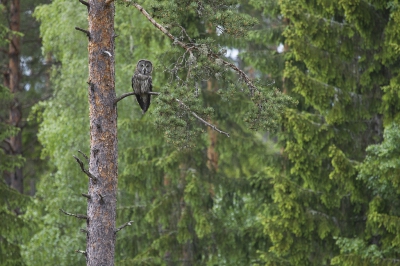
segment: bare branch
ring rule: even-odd
[[[87,176],[93,180],[93,182],[97,182],[97,178],[93,175],[87,170],[84,168],[83,163],[81,160],[74,155],[73,156],[79,165],[81,169]]]
[[[4,142],[8,145],[9,149],[9,150],[4,147],[4,150],[11,151],[13,152],[11,153],[15,153],[15,149],[14,151],[13,146],[9,139],[4,139],[3,142]]]
[[[88,230],[83,228],[81,228],[80,231],[84,233],[88,233]]]
[[[82,250],[75,250],[75,252],[83,254],[86,256],[87,254],[87,252]]]
[[[89,199],[91,199],[91,196],[88,194],[86,194],[82,193],[81,195],[86,198]]]
[[[87,6],[88,10],[90,7],[89,3],[83,0],[79,0],[79,2],[86,6]]]
[[[75,29],[82,32],[86,34],[88,38],[89,37],[90,39],[90,32],[81,28],[77,27],[75,27]]]
[[[195,117],[200,121],[211,128],[219,133],[224,134],[228,137],[230,137],[229,133],[223,131],[219,129],[214,125],[211,124],[203,119],[194,112],[190,110],[191,109],[180,100],[179,99],[175,99],[177,102],[187,110]]]
[[[78,214],[69,213],[63,210],[64,209],[59,209],[60,211],[66,215],[75,217],[79,219],[87,219],[88,217],[86,215]]]
[[[100,201],[104,203],[104,197],[106,197],[99,193],[97,194],[100,198]]]
[[[229,133],[223,131],[219,129],[214,125],[208,122],[196,114],[195,112],[191,111],[189,107],[180,100],[175,98],[176,101],[187,110],[195,117],[200,121],[211,128],[219,133],[224,134],[228,137],[230,137]],[[123,94],[115,99],[114,104],[126,97],[130,96],[131,95],[135,95],[134,91],[129,93],[127,93]],[[160,95],[160,93],[156,92],[148,92],[148,94],[155,95]]]
[[[87,155],[85,154],[80,150],[77,151],[88,161],[89,161],[89,159]]]
[[[130,221],[122,225],[115,230],[115,234],[116,233],[128,226],[130,226],[133,222],[134,221]]]
[[[119,97],[118,97],[114,100],[114,104],[118,104],[116,103],[118,102],[124,98],[132,95],[136,95],[135,94],[134,92],[131,92],[123,94]],[[147,94],[154,95],[158,95],[161,93],[155,92],[149,92]]]
[[[173,41],[173,43],[178,45],[187,51],[194,50],[199,50],[200,46],[191,43],[189,44],[179,41],[178,38],[174,37],[167,29],[160,24],[155,21],[147,12],[143,7],[135,3],[132,3],[128,0],[123,0],[126,2],[131,4],[141,12],[151,23]],[[258,91],[257,87],[253,83],[251,79],[240,69],[235,65],[223,59],[218,55],[208,50],[208,57],[214,59],[218,59],[224,65],[232,69],[237,72],[240,78],[246,83],[249,88],[252,95],[256,89]]]
[[[112,57],[112,54],[108,51],[104,50],[106,51],[103,51],[103,54],[105,54],[109,56],[110,57]]]

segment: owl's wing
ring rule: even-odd
[[[152,92],[152,78],[153,77],[149,76],[149,82],[148,80],[149,84],[149,91]]]
[[[151,95],[149,94],[144,94],[146,95],[142,95],[143,107],[141,105],[143,112],[144,114],[148,109],[150,105],[151,99]],[[146,91],[148,92],[152,92],[152,78],[153,77],[149,76],[147,82],[147,87],[148,87]]]
[[[136,95],[140,94],[140,81],[138,79],[137,74],[134,74],[132,77],[131,84],[132,82],[132,88],[134,92]]]

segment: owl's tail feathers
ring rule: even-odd
[[[137,100],[142,110],[143,115],[148,109],[150,105],[150,95],[143,94],[141,95],[136,95]]]

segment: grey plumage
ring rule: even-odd
[[[147,93],[152,91],[152,79],[151,75],[153,68],[151,61],[143,59],[138,61],[138,62],[134,73],[132,77],[132,87],[138,102],[144,114],[147,111],[150,105],[151,95]]]

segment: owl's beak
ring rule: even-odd
[[[146,74],[146,69],[143,70],[144,74]]]

